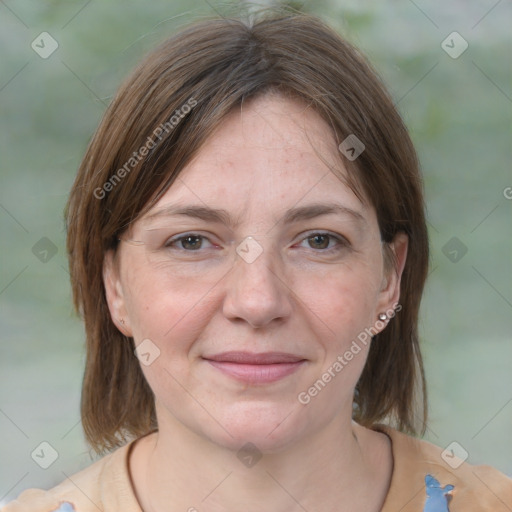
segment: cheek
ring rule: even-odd
[[[319,326],[323,334],[319,340],[326,340],[326,348],[340,350],[366,328],[374,324],[375,310],[379,292],[379,276],[371,265],[362,262],[357,264],[341,266],[329,269],[321,273],[302,273],[296,280],[295,286],[298,296]]]
[[[315,422],[316,418],[335,414],[344,407],[351,407],[354,389],[364,368],[370,347],[372,334],[369,329],[374,323],[375,308],[379,289],[379,276],[369,265],[354,265],[341,269],[331,270],[324,275],[301,275],[299,295],[304,303],[308,321],[319,348],[317,364],[312,368],[312,372],[298,397],[301,404],[312,402],[313,407],[303,409],[310,421]]]
[[[134,268],[126,277],[126,306],[136,344],[144,339],[148,338],[155,342],[162,351],[175,352],[192,343],[208,321],[212,310],[208,297],[214,284],[204,280],[194,280],[193,287],[188,279],[166,275],[158,272]]]

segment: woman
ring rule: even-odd
[[[236,20],[215,19],[190,26],[151,53],[119,90],[89,146],[70,195],[67,212],[69,258],[76,307],[84,317],[87,335],[87,358],[82,397],[82,421],[88,442],[98,453],[113,452],[50,491],[28,490],[2,510],[9,511],[257,511],[504,511],[512,508],[512,481],[491,467],[469,465],[410,435],[424,431],[426,418],[425,384],[417,330],[418,312],[428,264],[428,245],[421,180],[414,148],[393,103],[367,62],[347,43],[314,17],[295,15],[262,17],[250,26]]]

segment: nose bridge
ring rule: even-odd
[[[270,244],[264,244],[252,237],[246,237],[236,249],[237,255],[227,286],[224,311],[229,318],[242,318],[252,325],[264,325],[276,318],[288,316],[291,309],[287,288],[283,282],[283,266],[280,256]]]
[[[279,255],[269,240],[257,240],[253,237],[246,237],[238,246],[236,250],[237,257],[235,261],[235,272],[237,276],[236,281],[244,287],[249,288],[252,293],[261,294],[271,294],[279,291],[279,280],[277,276],[278,269],[282,268]]]
[[[252,238],[241,244],[237,249],[238,256],[235,262],[239,276],[242,280],[246,280],[248,284],[258,287],[262,287],[271,286],[273,289],[273,281],[277,279],[276,274],[277,268],[280,267],[278,260],[280,256],[269,246],[264,247]]]

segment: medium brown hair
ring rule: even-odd
[[[245,101],[271,91],[299,99],[312,108],[328,123],[339,143],[352,133],[364,143],[365,151],[352,163],[340,153],[355,191],[375,208],[383,242],[389,243],[399,231],[409,236],[408,254],[401,282],[401,309],[382,333],[376,335],[354,395],[354,419],[366,427],[385,420],[403,431],[415,433],[419,424],[423,432],[426,418],[425,380],[418,340],[418,313],[428,265],[428,245],[421,177],[414,147],[393,102],[370,65],[360,53],[320,20],[310,15],[265,13],[251,23],[236,19],[214,19],[195,23],[174,35],[149,54],[117,92],[89,145],[72,188],[66,210],[68,254],[75,306],[85,320],[87,354],[81,401],[82,422],[87,442],[100,454],[157,428],[153,393],[145,379],[134,353],[133,340],[125,337],[112,322],[106,300],[102,271],[106,251],[116,250],[118,239],[128,226],[152,207],[226,116]]]

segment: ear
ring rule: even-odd
[[[399,303],[400,295],[400,286],[402,274],[405,266],[408,248],[408,237],[405,233],[401,232],[396,234],[392,242],[383,248],[385,252],[384,257],[384,277],[379,299],[377,314],[382,313],[388,313],[394,310]]]
[[[122,285],[120,280],[118,264],[113,251],[109,250],[105,256],[103,264],[103,279],[106,295],[107,302],[111,316],[113,322],[116,326],[125,336],[132,337],[132,332],[126,308]]]

